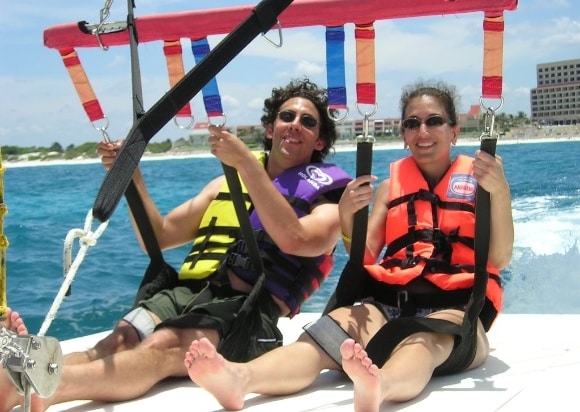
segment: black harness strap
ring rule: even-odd
[[[133,307],[137,306],[139,301],[148,298],[160,290],[176,284],[178,276],[177,272],[165,260],[141,197],[134,183],[131,178],[125,192],[125,198],[133,216],[150,259],[150,262],[141,281],[140,285],[133,302]],[[128,24],[131,67],[133,124],[135,124],[143,113],[143,102],[142,87],[138,51],[138,35],[133,11],[135,3],[129,0],[127,20]]]
[[[150,139],[166,124],[174,117],[176,113],[260,33],[265,33],[276,24],[278,15],[289,6],[292,0],[262,0],[252,11],[250,15],[228,35],[153,106],[134,124],[126,139],[125,143],[119,152],[116,160],[105,177],[94,203],[93,208],[93,215],[98,219],[103,222],[109,219],[127,188]]]
[[[366,244],[366,239],[368,219],[368,205],[355,213],[353,225],[353,229],[350,256],[341,274],[337,285],[334,292],[329,299],[323,313],[326,314],[339,307],[349,305],[362,297],[362,292],[364,288],[364,284],[361,280],[365,278],[366,274],[363,267],[363,263]],[[372,153],[373,141],[361,140],[357,143],[356,174],[357,177],[371,174],[372,164]]]
[[[262,293],[266,291],[266,277],[260,253],[255,235],[245,203],[241,184],[236,169],[223,163],[222,164],[236,213],[252,265],[259,276],[251,291],[238,312],[230,330],[220,343],[219,350],[237,357],[243,358],[247,348],[244,343],[237,340],[238,333],[242,328],[246,330],[246,335],[251,336],[255,336],[261,326],[256,319],[256,312],[252,317],[252,313],[257,307],[258,301]]]

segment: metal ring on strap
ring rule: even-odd
[[[223,122],[215,124],[211,121],[211,117],[209,116],[207,116],[208,123],[211,125],[213,125],[221,128],[221,127],[225,126],[226,122],[227,122],[227,118],[225,114],[223,113],[222,112],[221,116],[223,120]]]
[[[347,107],[346,106],[344,116],[340,117],[335,117],[331,114],[330,110],[332,109],[329,105],[327,108],[327,114],[330,119],[335,122],[341,122],[345,120],[348,116],[349,112],[349,108]]]
[[[178,128],[183,130],[188,129],[193,129],[195,123],[194,122],[194,115],[190,116],[190,121],[188,125],[184,126],[183,126],[178,123],[178,119],[177,116],[173,118],[174,122],[174,123]]]

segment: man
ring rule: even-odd
[[[143,395],[158,382],[168,377],[188,376],[182,357],[192,341],[204,337],[218,347],[226,338],[239,339],[239,345],[222,346],[224,356],[234,359],[252,358],[280,344],[256,346],[251,336],[227,336],[235,330],[234,319],[259,275],[248,262],[248,254],[241,237],[225,177],[221,176],[210,182],[194,197],[162,217],[148,193],[141,172],[136,170],[133,181],[140,194],[161,249],[176,247],[192,241],[193,246],[180,271],[177,286],[163,290],[141,303],[116,325],[112,333],[87,352],[69,354],[65,357],[61,381],[56,393],[48,399],[33,398],[33,410],[43,410],[56,403],[84,399],[113,402],[132,399]],[[253,226],[257,231],[267,276],[266,291],[256,302],[259,329],[256,333],[282,338],[275,325],[279,316],[291,316],[299,311],[300,306],[328,275],[332,266],[332,256],[340,231],[336,191],[340,193],[351,177],[335,166],[321,163],[336,140],[335,124],[328,116],[326,90],[305,79],[272,90],[272,96],[266,99],[262,118],[267,154],[254,154],[238,137],[215,126],[209,126],[211,151],[221,162],[236,169],[251,202],[250,217]],[[98,151],[106,168],[111,166],[122,143],[118,143],[101,143]],[[16,403],[13,391],[5,391],[0,394],[0,412],[11,409]],[[252,353],[241,354],[230,351],[232,346],[254,348]]]

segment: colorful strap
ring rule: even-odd
[[[7,288],[6,255],[6,251],[9,245],[8,239],[4,233],[4,216],[8,213],[8,209],[4,201],[4,175],[6,168],[2,162],[1,145],[0,147],[0,320],[5,320],[7,313],[7,296],[6,292]]]
[[[208,117],[223,116],[223,112],[221,100],[217,84],[216,78],[214,77],[202,88],[203,100]],[[191,39],[191,46],[194,57],[197,64],[208,54],[210,50],[207,38],[201,38],[203,39],[195,40]]]
[[[344,47],[345,39],[344,26],[336,26],[334,27],[326,27],[326,51],[327,73],[327,84],[329,107],[332,109],[347,109],[347,98],[345,76],[345,70]]]
[[[483,21],[484,39],[483,73],[482,82],[482,97],[487,98],[501,98],[502,94],[503,70],[503,44],[504,22],[503,13],[497,14],[486,13]]]
[[[63,62],[70,76],[74,86],[81,101],[82,105],[90,120],[92,122],[104,119],[105,116],[98,101],[86,74],[82,66],[79,58],[75,50],[71,48],[66,49],[58,49],[63,61]]]
[[[376,105],[376,99],[375,63],[375,32],[373,22],[366,24],[355,24],[355,31],[357,67],[356,81],[357,99],[357,103],[362,104],[367,104]]]
[[[185,72],[182,57],[182,49],[180,40],[164,40],[163,50],[166,60],[170,86],[172,87],[185,76]],[[192,113],[190,104],[188,102],[176,115],[176,117],[191,117]]]

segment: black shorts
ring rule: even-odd
[[[232,289],[229,285],[220,285],[209,284],[198,293],[192,292],[189,288],[180,286],[173,289],[159,292],[150,299],[140,302],[140,305],[156,314],[162,321],[156,328],[170,327],[179,328],[212,329],[218,332],[222,341],[234,329],[236,334],[235,340],[248,349],[243,358],[232,357],[231,354],[220,351],[228,360],[243,361],[252,359],[282,344],[282,336],[277,326],[277,322],[280,315],[279,307],[267,293],[263,294],[253,309],[252,314],[257,320],[258,329],[250,332],[242,328],[232,328],[239,312],[248,295]]]

